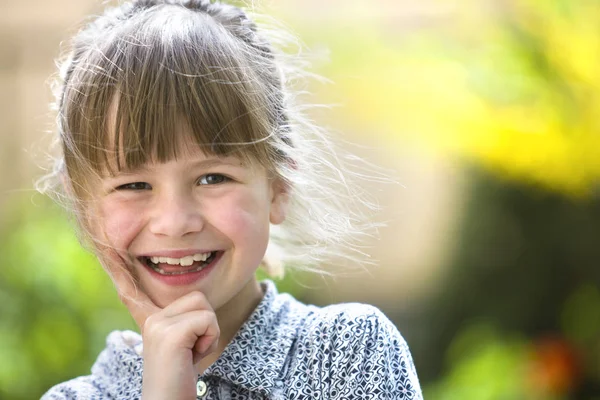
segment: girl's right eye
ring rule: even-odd
[[[121,191],[129,190],[133,191],[150,190],[151,190],[151,186],[148,183],[144,182],[133,182],[116,187],[116,190]]]

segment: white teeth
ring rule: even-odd
[[[199,253],[181,258],[160,257],[156,256],[149,257],[150,261],[154,264],[167,264],[172,265],[191,266],[194,262],[199,261],[206,261],[210,256],[213,252],[209,252],[205,253]]]
[[[166,262],[170,265],[175,265],[180,264],[180,260],[175,258],[171,258],[167,257],[166,260]]]
[[[189,256],[181,258],[180,262],[181,266],[191,266],[194,262],[194,257],[192,256]]]

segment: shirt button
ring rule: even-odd
[[[207,386],[205,382],[201,380],[200,379],[197,383],[197,397],[202,397],[206,394],[207,390]]]

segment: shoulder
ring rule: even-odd
[[[409,399],[421,399],[421,392],[412,357],[407,344],[394,324],[377,308],[369,305],[354,303],[348,303],[319,308],[315,308],[306,320],[299,334],[299,339],[294,351],[295,364],[293,369],[295,377],[308,378],[313,386],[308,389],[311,395],[324,396],[331,398]]]
[[[304,333],[323,344],[334,342],[338,345],[356,345],[362,343],[370,347],[375,344],[373,341],[396,343],[400,346],[407,346],[395,325],[376,307],[369,305],[357,303],[343,303],[315,309],[307,319],[303,328]]]
[[[59,384],[53,387],[42,396],[41,400],[72,400],[79,399],[100,400],[103,398],[101,390],[96,386],[94,384],[91,376],[82,376]]]

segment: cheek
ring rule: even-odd
[[[109,242],[109,244],[118,249],[127,249],[141,229],[141,220],[139,212],[137,214],[132,206],[125,203],[113,202],[108,201],[100,206],[100,211],[98,217],[98,226],[100,231]]]
[[[269,204],[267,200],[261,196],[251,195],[241,193],[238,195],[229,197],[223,200],[215,207],[213,212],[206,214],[213,216],[212,223],[216,228],[228,237],[234,242],[235,247],[239,248],[246,247],[251,247],[256,248],[259,252],[262,242],[266,247],[269,231],[269,219],[268,210]]]

